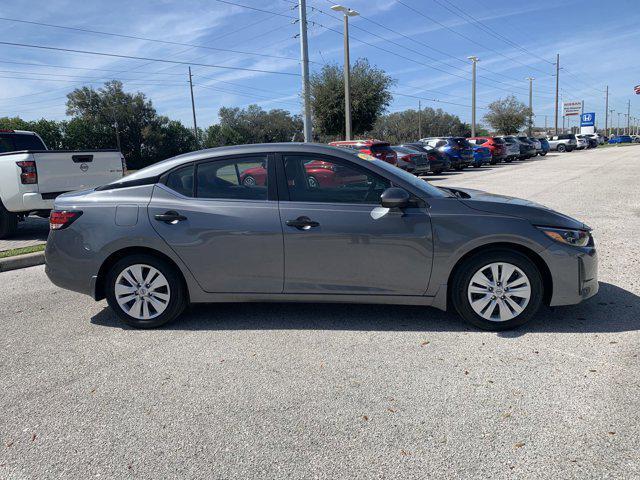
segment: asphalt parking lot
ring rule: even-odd
[[[438,184],[469,187],[528,198],[581,219],[593,227],[600,258],[600,294],[581,305],[543,310],[536,320],[519,330],[499,334],[472,330],[452,315],[419,307],[348,305],[229,304],[193,307],[182,320],[152,332],[126,329],[103,303],[52,286],[42,266],[0,274],[0,440],[0,478],[20,479],[65,478],[483,478],[605,478],[640,478],[640,257],[637,246],[640,235],[640,147],[632,146],[553,155],[517,164],[473,169],[431,179]]]

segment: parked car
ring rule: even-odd
[[[470,143],[463,137],[431,137],[420,139],[421,143],[428,145],[444,153],[450,161],[452,167],[456,170],[461,170],[470,165],[473,161],[473,150]]]
[[[473,167],[478,168],[483,165],[491,163],[491,152],[489,148],[481,146],[476,145],[472,145],[474,156]]]
[[[592,148],[596,148],[598,145],[597,140],[587,135],[579,134],[577,134],[576,137],[580,143],[582,140],[586,142],[586,147],[584,147],[588,149]]]
[[[356,150],[360,152],[377,158],[393,165],[397,165],[397,155],[391,148],[390,143],[374,139],[364,139],[362,140],[338,141],[329,143],[329,145]]]
[[[528,322],[544,302],[552,306],[575,304],[598,293],[597,254],[588,225],[533,202],[472,190],[437,187],[385,162],[344,149],[312,144],[278,143],[215,148],[182,155],[150,166],[105,186],[58,196],[50,218],[51,228],[46,247],[46,275],[60,287],[103,299],[124,322],[139,329],[157,327],[177,318],[188,303],[229,302],[355,302],[433,306],[443,310],[450,305],[466,320],[483,329],[505,330]],[[310,185],[307,165],[317,162],[345,173],[341,185]],[[264,185],[245,185],[239,178],[250,168],[264,168],[268,174]]]
[[[550,147],[549,143],[547,139],[542,137],[535,138],[540,142],[541,146],[541,152],[539,153],[541,156],[545,156],[549,151]]]
[[[599,145],[603,145],[605,142],[604,137],[596,133],[592,133],[594,134],[584,134],[585,137],[591,138],[596,140],[598,146]]]
[[[609,139],[608,143],[611,144],[632,143],[633,143],[631,136],[627,135],[616,135]]]
[[[415,175],[426,175],[429,171],[429,162],[426,154],[405,147],[397,146],[390,147],[397,153],[397,166]]]
[[[467,139],[470,143],[489,148],[492,158],[490,163],[493,165],[506,160],[508,157],[507,146],[503,138],[497,137],[474,137]]]
[[[543,151],[541,143],[538,138],[532,137],[527,137],[527,138],[534,146],[536,150],[536,155],[540,155],[542,152]]]
[[[523,160],[535,157],[537,155],[537,151],[535,146],[533,142],[529,138],[525,136],[518,136],[517,139],[522,145],[521,150],[520,159]]]
[[[48,150],[41,138],[33,132],[17,130],[0,130],[0,238],[7,238],[16,232],[18,223],[33,213],[46,218],[53,205],[53,200],[60,194],[76,190],[92,188],[122,177],[125,170],[124,158],[118,150],[100,150],[62,151]]]
[[[429,171],[432,173],[437,175],[443,172],[451,169],[451,164],[446,155],[430,146],[417,142],[413,143],[406,143],[399,146],[407,148],[426,154],[429,162]]]
[[[577,148],[578,143],[576,138],[574,134],[561,134],[550,137],[548,141],[550,146],[550,150],[554,151],[563,152],[570,152]]]
[[[513,161],[518,159],[520,156],[521,145],[519,141],[515,137],[511,136],[504,136],[500,137],[496,137],[503,140],[507,149],[507,156],[505,162],[509,163]]]

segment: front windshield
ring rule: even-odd
[[[409,183],[428,195],[428,196],[440,198],[452,196],[448,192],[441,190],[424,180],[419,178],[412,174],[405,171],[386,162],[377,159],[375,160],[371,160],[372,163],[381,168]]]

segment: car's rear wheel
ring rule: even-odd
[[[559,144],[557,147],[557,151],[560,152],[564,152],[566,151],[566,147],[562,144]]]
[[[535,315],[541,305],[543,297],[543,285],[541,273],[536,265],[526,255],[513,250],[498,249],[474,255],[458,268],[452,282],[451,298],[453,306],[466,321],[482,329],[489,330],[507,330],[525,324]]]
[[[154,328],[173,320],[181,314],[186,305],[186,297],[183,282],[179,272],[171,265],[159,258],[152,255],[142,254],[128,256],[118,261],[107,274],[106,283],[106,297],[109,305],[126,324],[136,328]]]

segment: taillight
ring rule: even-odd
[[[373,156],[375,156],[370,149],[369,149],[364,148],[359,150],[361,153]]]
[[[427,159],[430,161],[435,161],[437,160],[437,156],[433,154],[427,154]]]
[[[37,184],[38,179],[37,176],[36,164],[35,161],[21,161],[15,163],[20,167],[21,171],[20,177],[22,184]]]
[[[55,210],[50,213],[49,221],[50,229],[53,230],[58,230],[66,228],[70,225],[82,215],[82,211]]]

